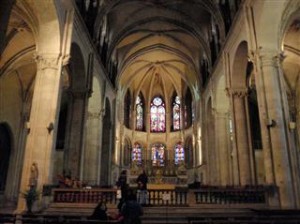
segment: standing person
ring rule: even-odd
[[[127,182],[127,172],[126,170],[122,170],[121,174],[120,175],[116,184],[119,190],[120,188],[121,192],[121,198],[118,205],[118,208],[121,209],[122,205],[125,201],[126,196],[128,187]]]
[[[142,205],[146,205],[147,201],[147,188],[148,178],[144,169],[140,175],[139,175],[137,179],[138,189],[138,202]]]
[[[143,210],[141,206],[136,200],[136,196],[133,192],[132,190],[128,192],[126,200],[121,209],[121,213],[123,217],[122,224],[141,224],[141,221],[140,216],[144,215],[143,214]]]

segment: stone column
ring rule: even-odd
[[[233,108],[233,122],[235,135],[235,139],[237,151],[239,180],[239,184],[243,186],[246,185],[252,184],[251,173],[251,168],[250,147],[250,143],[248,138],[247,117],[246,104],[247,88],[230,88],[230,94],[232,98]]]
[[[99,141],[99,147],[97,149],[97,177],[96,181],[98,185],[100,185],[101,175],[101,152],[102,146],[103,140],[102,142],[103,134],[103,121],[105,114],[105,110],[103,109],[102,108],[99,115],[99,119],[100,123],[99,122],[100,128],[98,143]]]
[[[82,176],[80,171],[81,169],[81,165],[83,162],[83,143],[85,116],[87,96],[88,98],[88,92],[86,91],[71,90],[72,102],[70,113],[68,128],[68,148],[66,151],[67,156],[66,157],[66,166],[71,172],[72,178],[79,178]]]
[[[216,131],[217,129],[216,147],[218,150],[219,158],[222,158],[218,161],[220,162],[219,168],[220,172],[219,171],[220,177],[220,184],[223,186],[230,184],[230,171],[229,167],[230,161],[230,154],[228,140],[228,127],[227,122],[228,124],[227,117],[227,113],[223,112],[216,112]]]
[[[211,184],[214,185],[219,185],[220,180],[219,165],[220,162],[216,146],[216,137],[217,137],[215,125],[215,110],[212,108],[211,108],[207,125],[208,143],[208,153],[209,157],[208,164],[210,171],[210,176]]]
[[[52,168],[53,164],[51,160],[53,156],[55,145],[55,140],[58,118],[59,99],[61,90],[61,73],[62,61],[60,55],[48,54],[36,56],[37,64],[37,73],[35,79],[35,84],[32,102],[29,124],[30,131],[27,138],[24,155],[24,161],[21,179],[20,190],[23,191],[29,188],[30,168],[34,162],[37,165],[38,173],[37,186],[38,190],[42,190],[42,184],[51,183],[52,179]],[[17,211],[21,211],[25,209],[25,200],[19,195]]]
[[[88,181],[92,181],[91,184],[95,184],[97,183],[97,179],[99,176],[98,172],[99,168],[98,166],[99,162],[99,151],[100,145],[99,141],[100,137],[100,123],[101,112],[93,112],[89,111],[87,117],[87,124],[85,141],[86,141],[85,149],[84,154],[83,178],[83,180]]]
[[[295,206],[295,201],[291,169],[291,158],[289,158],[289,149],[286,119],[285,118],[288,112],[286,101],[285,90],[282,85],[284,76],[281,71],[280,62],[280,54],[275,51],[262,51],[260,53],[260,70],[262,78],[262,86],[260,86],[259,91],[263,91],[265,100],[264,104],[266,112],[266,116],[265,125],[267,126],[268,134],[268,143],[270,147],[270,153],[264,153],[265,159],[267,161],[271,161],[271,165],[272,173],[269,168],[265,170],[271,172],[266,174],[266,178],[267,180],[269,175],[274,176],[275,183],[279,188],[279,200],[281,208],[291,208]]]

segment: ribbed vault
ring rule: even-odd
[[[191,0],[187,1],[141,0],[119,0],[117,1],[104,1],[95,23],[95,39],[97,39],[101,47],[100,52],[107,52],[105,59],[106,67],[115,74],[110,74],[111,78],[117,87],[124,90],[128,88],[133,89],[137,92],[141,90],[151,95],[155,94],[157,86],[161,86],[160,92],[165,92],[163,94],[171,95],[175,90],[179,93],[187,86],[193,91],[193,95],[198,94],[192,89],[201,89],[202,83],[200,68],[201,61],[205,60],[211,66],[211,52],[210,44],[216,36],[218,40],[224,39],[224,29],[221,14],[213,1],[195,1]]]

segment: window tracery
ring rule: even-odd
[[[180,121],[181,113],[180,114],[181,109],[180,100],[179,96],[177,96],[174,98],[173,105],[173,109],[172,107],[173,115],[172,119],[173,121],[173,130],[176,131],[181,129],[180,125]]]
[[[142,163],[142,148],[140,144],[139,143],[135,143],[132,149],[131,158],[132,158],[132,162],[135,162],[137,165],[141,165]]]
[[[174,150],[175,150],[174,155],[175,155],[174,162],[175,160],[175,165],[179,165],[183,160],[184,163],[185,159],[185,152],[183,147],[181,143],[180,142],[176,144]]]
[[[151,132],[165,132],[166,128],[165,126],[166,120],[166,116],[165,105],[162,98],[158,96],[156,97],[154,97],[151,103],[150,114],[150,128]]]
[[[165,147],[164,145],[160,143],[157,143],[152,145],[151,150],[152,165],[155,166],[164,166],[165,160]]]
[[[144,125],[144,121],[143,119],[144,115],[143,100],[142,96],[140,95],[138,95],[136,101],[136,130],[141,130],[139,131],[143,130]]]

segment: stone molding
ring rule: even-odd
[[[96,119],[96,120],[100,120],[101,117],[102,119],[101,112],[88,112],[87,117],[89,120]]]
[[[61,55],[57,54],[38,54],[34,56],[35,62],[36,60],[38,70],[53,69],[57,71],[60,65],[60,61]]]
[[[242,98],[246,97],[248,95],[248,91],[247,88],[226,88],[226,89],[228,96]]]
[[[261,62],[261,66],[264,67],[269,66],[276,67],[280,67],[281,65],[281,64],[285,58],[284,52],[279,52],[275,50],[260,50],[258,54]]]

